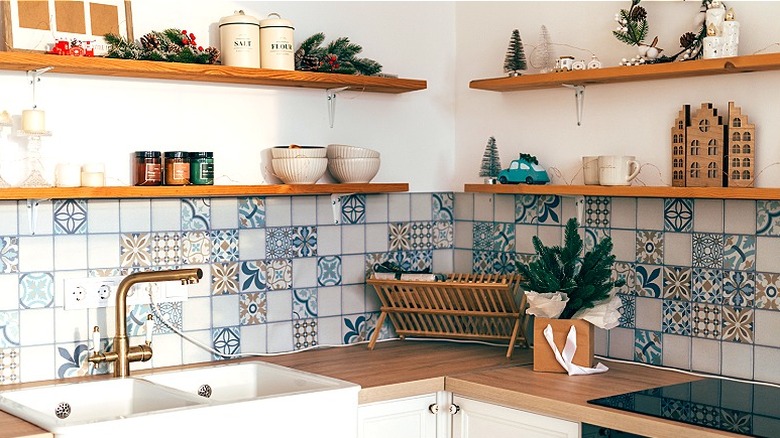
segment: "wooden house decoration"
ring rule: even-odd
[[[742,114],[741,108],[735,106],[733,102],[729,102],[728,114],[725,118],[719,115],[717,109],[710,103],[703,103],[698,110],[692,111],[689,105],[684,105],[679,113],[671,130],[672,148],[672,185],[679,187],[752,187],[755,176],[755,125],[748,123],[747,116]]]
[[[746,115],[743,115],[740,107],[736,107],[733,102],[729,102],[729,107],[728,124],[729,128],[728,187],[753,187],[755,176],[755,124],[750,124]]]

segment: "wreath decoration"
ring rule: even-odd
[[[619,26],[611,32],[618,40],[629,45],[638,46],[638,55],[630,59],[623,59],[620,65],[634,65],[660,63],[676,61],[684,61],[697,59],[701,56],[703,40],[707,35],[705,20],[707,9],[711,7],[721,7],[719,0],[702,0],[700,9],[694,20],[695,29],[682,34],[679,39],[680,51],[670,55],[662,55],[663,49],[657,46],[658,40],[657,35],[649,45],[645,41],[649,32],[648,14],[644,7],[640,6],[640,0],[632,0],[630,9],[622,9],[613,17]]]

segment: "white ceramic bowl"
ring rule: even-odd
[[[314,184],[322,177],[327,168],[328,162],[328,158],[317,158],[300,157],[296,158],[276,158],[272,159],[272,167],[275,175],[286,184]]]
[[[336,144],[331,144],[327,146],[327,156],[329,159],[340,158],[380,158],[380,152],[371,149],[353,146]]]
[[[272,158],[326,158],[327,149],[321,146],[279,146],[271,148]]]
[[[333,177],[338,181],[342,183],[367,183],[371,181],[378,172],[380,165],[380,158],[334,158],[328,160],[328,169]]]

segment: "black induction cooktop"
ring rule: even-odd
[[[780,388],[757,384],[743,383],[717,379],[705,379],[687,383],[665,386],[591,400],[588,403],[680,422],[751,436],[773,438],[780,437]]]

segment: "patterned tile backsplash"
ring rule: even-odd
[[[461,215],[455,217],[455,230],[472,231],[473,244],[470,249],[456,245],[455,271],[471,270],[489,273],[513,273],[516,261],[527,262],[534,255],[530,237],[537,235],[547,244],[561,244],[563,224],[580,210],[586,249],[607,235],[613,238],[616,259],[614,274],[625,279],[627,284],[618,291],[622,303],[620,325],[611,331],[597,331],[597,353],[616,358],[724,375],[780,383],[780,369],[774,365],[780,357],[780,343],[776,334],[780,327],[780,256],[780,202],[772,201],[613,198],[605,197],[585,197],[578,207],[574,198],[528,195],[497,195],[457,193],[455,203],[472,206],[473,212],[456,209]],[[508,202],[504,198],[514,199],[514,222],[501,221]],[[465,241],[460,235],[455,242]]]
[[[39,203],[37,224],[30,224],[26,202],[0,202],[0,217],[14,219],[1,224],[0,247],[0,384],[69,377],[85,372],[92,326],[101,326],[104,349],[113,335],[113,309],[64,311],[64,279],[100,275],[121,275],[140,270],[172,269],[186,265],[203,268],[204,280],[190,287],[189,299],[181,303],[160,303],[155,326],[155,353],[151,363],[132,365],[138,368],[216,360],[220,358],[180,338],[175,328],[225,354],[292,351],[323,344],[351,343],[368,339],[376,328],[378,301],[373,290],[365,285],[365,275],[375,263],[391,260],[408,269],[433,269],[445,273],[453,270],[454,198],[452,193],[345,195],[335,207],[330,196],[262,197],[199,199],[59,200]],[[143,323],[152,309],[148,304],[130,308],[127,324],[134,343],[142,342]],[[380,328],[383,338],[394,335],[388,324]],[[109,367],[101,366],[96,372],[107,372]]]
[[[186,302],[160,304],[155,327],[155,354],[150,364],[133,364],[137,368],[216,360],[220,358],[180,338],[175,329],[226,354],[293,351],[319,345],[366,341],[376,329],[379,304],[373,289],[364,283],[372,265],[390,260],[409,270],[431,268],[437,272],[514,273],[517,261],[527,262],[534,255],[530,237],[537,234],[546,244],[561,244],[563,225],[569,217],[580,214],[587,249],[608,235],[615,241],[615,273],[627,282],[618,292],[622,304],[619,326],[609,331],[597,330],[597,353],[610,357],[757,380],[780,382],[780,368],[773,365],[780,357],[780,256],[780,201],[751,201],[586,197],[579,204],[572,198],[544,195],[500,195],[457,193],[343,195],[336,203],[330,196],[262,197],[199,199],[69,200],[41,202],[34,227],[25,202],[0,202],[0,217],[16,219],[0,223],[0,384],[74,376],[84,372],[91,327],[101,325],[104,349],[113,333],[113,313],[105,309],[64,311],[64,278],[123,274],[140,270],[196,266],[204,269],[205,279],[191,288]],[[140,342],[150,305],[133,306],[128,316],[129,331]],[[379,328],[382,337],[394,336],[389,323]]]

